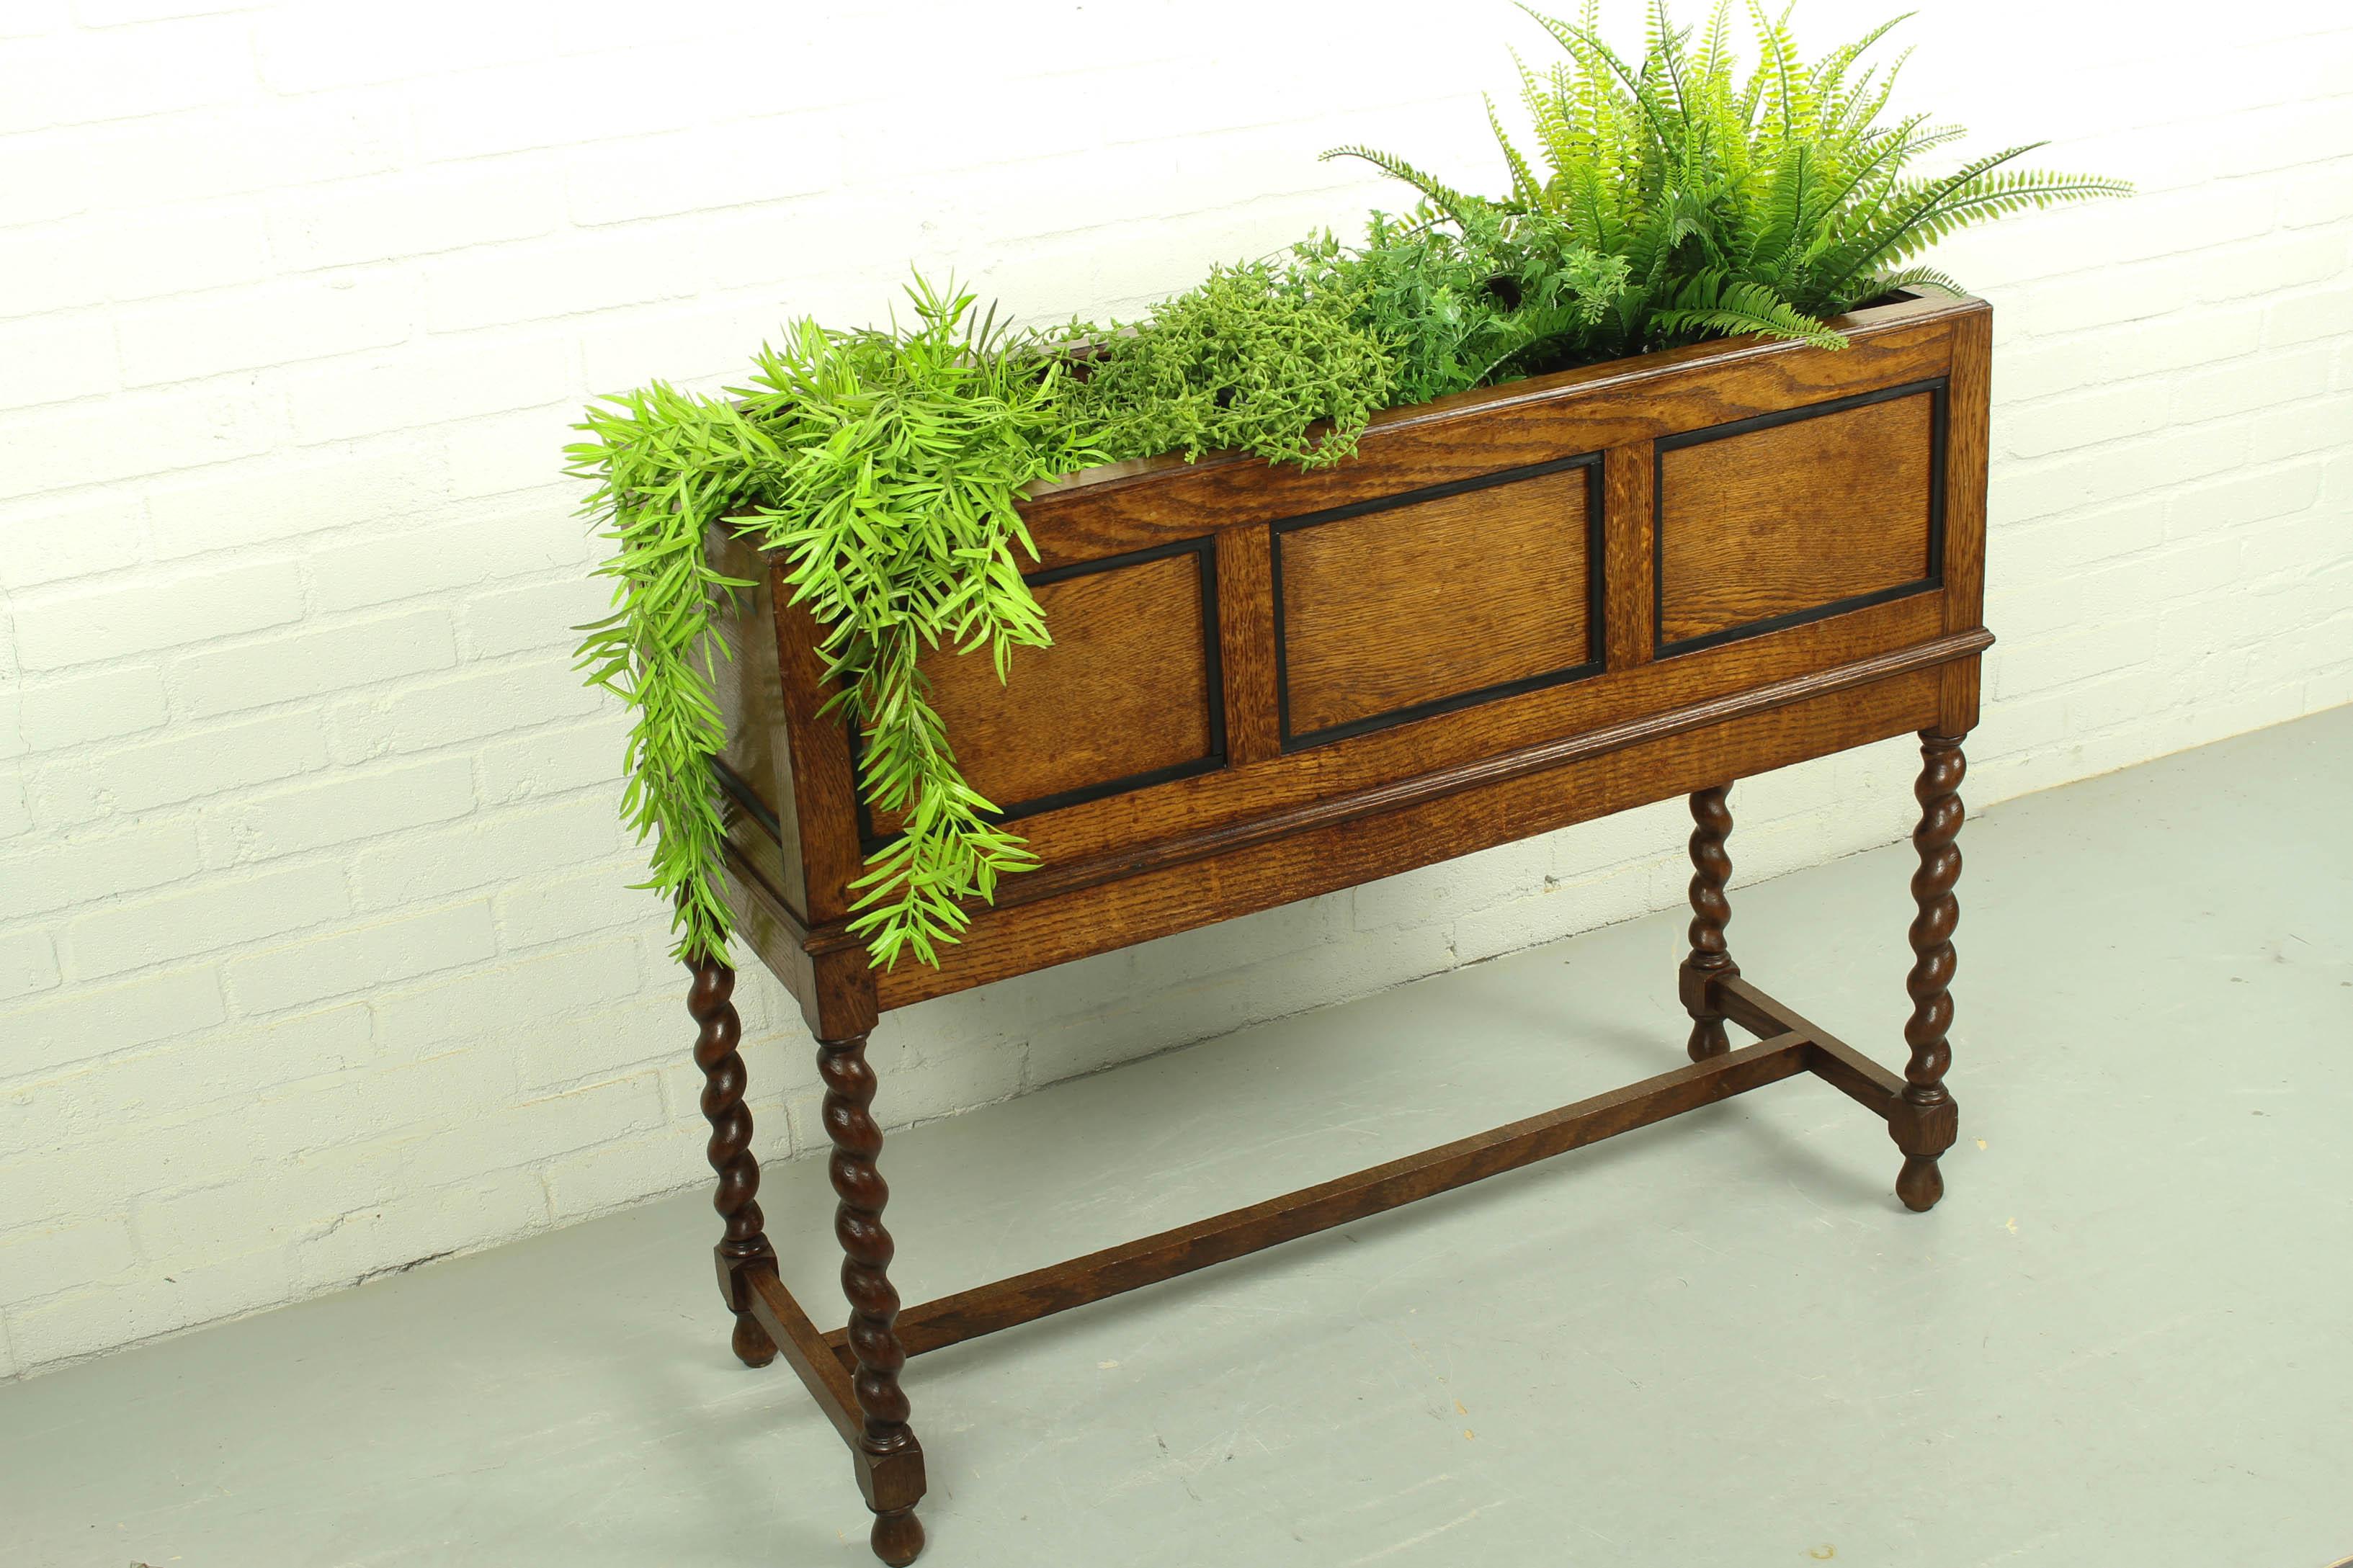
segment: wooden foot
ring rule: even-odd
[[[876,1515],[870,1535],[870,1543],[876,1556],[894,1568],[902,1568],[916,1560],[925,1542],[923,1529],[911,1508]]]
[[[1958,903],[1954,892],[1963,862],[1955,843],[1965,816],[1958,792],[1966,769],[1961,736],[1922,731],[1923,768],[1915,790],[1923,814],[1913,838],[1920,863],[1911,886],[1918,913],[1908,933],[1915,959],[1906,984],[1914,1007],[1905,1033],[1909,1049],[1903,1090],[1889,1113],[1889,1133],[1905,1156],[1895,1185],[1898,1195],[1909,1209],[1924,1213],[1936,1204],[1945,1190],[1937,1158],[1956,1142],[1958,1111],[1942,1081],[1950,1065],[1948,1033],[1954,1013],[1948,990],[1957,962],[1951,939],[1957,924]]]
[[[907,1355],[893,1330],[902,1302],[887,1274],[895,1248],[881,1218],[889,1193],[877,1167],[883,1137],[870,1110],[877,1084],[861,1034],[843,1039],[818,1038],[818,1070],[826,1089],[820,1114],[834,1148],[828,1171],[839,1199],[835,1229],[845,1257],[840,1279],[851,1311],[845,1336],[855,1363],[851,1388],[862,1420],[858,1447],[860,1486],[875,1516],[871,1540],[877,1556],[892,1565],[911,1563],[923,1546],[923,1531],[913,1512],[925,1488],[921,1448],[907,1423],[910,1405],[899,1382]]]
[[[748,1077],[739,1052],[740,1021],[731,999],[736,975],[730,966],[713,960],[692,963],[688,1010],[700,1025],[694,1057],[705,1078],[701,1107],[712,1130],[707,1155],[718,1180],[713,1202],[723,1222],[723,1236],[713,1250],[721,1292],[735,1320],[730,1345],[740,1360],[753,1368],[767,1365],[776,1355],[776,1346],[753,1315],[745,1277],[750,1271],[776,1269],[775,1254],[763,1231],[764,1219],[756,1200],[760,1170],[750,1150],[754,1122],[743,1100]]]
[[[1699,791],[1688,798],[1695,826],[1688,846],[1694,870],[1689,895],[1694,916],[1688,930],[1692,950],[1681,969],[1680,994],[1694,1024],[1687,1047],[1688,1056],[1695,1064],[1730,1050],[1723,1015],[1716,1007],[1712,989],[1716,983],[1740,974],[1729,955],[1724,929],[1732,915],[1725,889],[1733,867],[1725,843],[1733,825],[1726,785]]]

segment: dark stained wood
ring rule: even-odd
[[[921,1549],[923,1535],[913,1510],[925,1489],[921,1447],[908,1425],[909,1403],[899,1380],[907,1354],[893,1329],[902,1303],[887,1275],[895,1248],[881,1218],[889,1193],[877,1166],[884,1137],[871,1113],[876,1082],[861,1035],[840,1039],[818,1039],[818,1069],[826,1090],[819,1113],[834,1149],[828,1171],[838,1199],[834,1231],[845,1256],[840,1281],[851,1312],[844,1338],[855,1360],[850,1389],[862,1419],[857,1445],[862,1482],[874,1517],[871,1542],[878,1557],[894,1565],[912,1562]]]
[[[839,1352],[813,1324],[773,1270],[748,1275],[752,1312],[847,1444],[855,1451],[862,1430],[862,1419],[856,1408],[846,1347]]]
[[[1806,1041],[1789,1034],[1493,1130],[1229,1213],[909,1309],[900,1318],[900,1336],[910,1355],[924,1352],[1193,1271],[1532,1163],[1802,1072]]]
[[[850,884],[862,871],[863,855],[849,733],[839,710],[824,710],[835,691],[818,650],[822,633],[806,609],[791,603],[783,568],[771,565],[768,601],[773,615],[784,706],[792,738],[788,748],[794,817],[778,820],[797,823],[806,876],[806,901],[795,909],[811,925],[845,919],[851,901]]]
[[[735,972],[725,964],[706,961],[692,964],[687,1010],[700,1026],[693,1056],[705,1079],[700,1106],[712,1129],[707,1158],[718,1180],[712,1203],[723,1220],[723,1237],[713,1249],[721,1292],[735,1320],[731,1346],[744,1364],[760,1368],[774,1359],[777,1348],[754,1317],[746,1276],[775,1269],[775,1252],[764,1234],[764,1217],[756,1200],[760,1168],[749,1150],[754,1124],[744,1101],[747,1075],[739,1049],[741,1023],[732,1000]]]
[[[1966,767],[1961,737],[1922,731],[1923,768],[1915,789],[1923,815],[1913,838],[1920,863],[1911,886],[1918,913],[1908,932],[1915,961],[1906,982],[1914,1010],[1905,1030],[1909,1053],[1904,1090],[1890,1113],[1889,1132],[1905,1156],[1897,1182],[1898,1196],[1915,1213],[1930,1209],[1944,1192],[1936,1159],[1957,1140],[1957,1110],[1943,1082],[1951,1059],[1947,1036],[1954,1012],[1948,990],[1957,964],[1953,938],[1959,908],[1954,891],[1962,866],[1956,842],[1965,813],[1958,793]]]
[[[1271,760],[1281,753],[1277,659],[1272,609],[1271,530],[1264,524],[1223,530],[1217,537],[1218,596],[1228,756],[1236,766]]]
[[[986,647],[963,656],[944,648],[928,651],[920,661],[966,781],[1001,809],[1213,757],[1210,705],[1222,698],[1211,686],[1199,557],[1186,552],[1050,583],[1034,590],[1054,639],[1051,647],[1013,649],[1003,682]]]
[[[1921,581],[1931,575],[1932,395],[1921,393],[1673,448],[1660,458],[1661,641],[1668,646]]]
[[[1632,669],[1651,661],[1655,641],[1654,609],[1653,483],[1655,468],[1652,444],[1645,441],[1610,447],[1604,458],[1604,567],[1606,661],[1610,672]]]
[[[1294,739],[1456,697],[1588,666],[1593,659],[1588,542],[1593,499],[1590,469],[1571,468],[1401,506],[1277,531],[1281,585],[1280,637],[1290,734]]]
[[[1377,1212],[1803,1071],[1883,1116],[1905,1156],[1897,1193],[1914,1209],[1935,1203],[1957,1121],[1947,1088],[1962,736],[1977,718],[1981,657],[1989,313],[1980,300],[1913,299],[1852,314],[1845,353],[1748,340],[1712,343],[1470,394],[1377,417],[1356,460],[1311,474],[1231,455],[1124,464],[1035,489],[1024,503],[1056,647],[1017,657],[1012,688],[998,689],[985,659],[937,657],[927,665],[966,774],[1020,817],[1044,868],[1008,879],[940,965],[874,972],[845,918],[864,856],[849,735],[827,689],[815,626],[790,604],[775,562],[725,631],[741,658],[725,682],[727,888],[740,936],[791,988],[817,1036],[849,1326],[821,1337],[778,1281],[758,1212],[730,970],[701,966],[692,993],[724,1227],[719,1273],[746,1361],[783,1353],[850,1444],[879,1556],[903,1564],[921,1550],[924,1463],[900,1382],[904,1358]],[[1693,926],[1681,981],[1694,1063],[1639,1085],[1228,1215],[902,1311],[894,1288],[867,1036],[883,1011],[1451,858],[1678,794],[1693,797]],[[1728,953],[1728,789],[1736,779],[1911,731],[1924,738],[1909,1062],[1900,1078],[1751,985]],[[738,545],[714,539],[718,559],[754,577]],[[1765,1037],[1732,1049],[1726,1022]]]
[[[1955,321],[1948,397],[1947,458],[1945,474],[1946,487],[1943,597],[1947,628],[1974,627],[1982,622],[1986,553],[1991,339],[1990,312],[1978,311]],[[1948,668],[1938,732],[1964,736],[1978,725],[1979,693],[1978,660]]]
[[[755,550],[723,528],[711,530],[709,547],[712,563],[730,576],[754,584],[715,625],[732,657],[718,661],[713,675],[720,710],[730,717],[727,744],[721,760],[767,813],[786,824],[797,822],[791,757],[791,726],[786,707],[766,565]],[[807,908],[807,880],[797,832],[743,832],[736,837],[747,852],[759,857],[762,873],[790,908]],[[723,795],[721,804],[731,823],[748,807],[738,795]]]
[[[1902,1079],[1739,976],[1736,972],[1711,982],[1711,1001],[1727,1018],[1763,1038],[1793,1032],[1806,1037],[1809,1042],[1809,1069],[1883,1119],[1887,1117],[1903,1087]]]
[[[1712,999],[1711,989],[1719,980],[1737,976],[1739,970],[1729,955],[1725,929],[1732,915],[1725,889],[1733,867],[1725,842],[1734,823],[1727,803],[1729,785],[1718,785],[1692,794],[1688,801],[1695,826],[1688,843],[1694,875],[1689,885],[1689,900],[1694,914],[1688,930],[1691,951],[1681,968],[1681,994],[1694,1024],[1687,1044],[1687,1056],[1696,1063],[1729,1050],[1723,1015]]]
[[[1991,351],[1991,313],[1981,309],[1954,320],[1948,391],[1947,460],[1946,466],[1944,582],[1948,630],[1979,626],[1983,616]],[[1969,725],[1965,724],[1946,732],[1965,733]]]

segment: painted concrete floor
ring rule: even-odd
[[[1996,808],[1968,829],[1956,1077],[1964,1128],[1939,1210],[1912,1217],[1890,1195],[1897,1158],[1879,1123],[1823,1084],[1804,1078],[1418,1206],[916,1363],[909,1380],[932,1470],[927,1564],[1803,1564],[2320,1567],[2353,1550],[2353,708]],[[838,1441],[784,1367],[738,1369],[710,1279],[708,1206],[685,1197],[0,1390],[0,1560],[11,1565],[864,1565],[866,1517]],[[1677,1063],[1684,1025],[1671,997],[1681,920],[1638,921],[1099,1075],[893,1138],[887,1156],[904,1292],[911,1301],[1227,1207],[1492,1125]],[[1736,891],[1735,950],[1751,976],[1888,1060],[1898,1057],[1910,850],[1898,847]],[[771,1173],[769,1219],[796,1290],[835,1311],[822,1170],[805,1161]]]

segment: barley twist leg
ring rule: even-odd
[[[1933,1206],[1945,1190],[1936,1160],[1956,1141],[1957,1110],[1943,1081],[1950,1062],[1948,1034],[1954,1015],[1949,991],[1957,963],[1953,942],[1959,906],[1954,892],[1963,863],[1956,841],[1966,814],[1958,793],[1966,769],[1961,736],[1921,732],[1923,766],[1915,792],[1923,814],[1913,838],[1920,863],[1911,883],[1917,913],[1908,934],[1915,958],[1906,984],[1914,1007],[1905,1033],[1909,1050],[1905,1087],[1888,1120],[1891,1135],[1905,1157],[1895,1187],[1905,1206],[1923,1213]]]
[[[1681,995],[1694,1022],[1686,1053],[1694,1063],[1730,1050],[1724,1016],[1715,1007],[1710,988],[1718,981],[1736,976],[1740,971],[1729,956],[1725,930],[1732,915],[1725,889],[1733,867],[1725,843],[1734,823],[1727,804],[1729,784],[1699,791],[1688,797],[1695,826],[1688,845],[1694,870],[1689,895],[1694,916],[1689,928],[1690,953],[1681,970]]]
[[[876,1555],[895,1567],[913,1562],[924,1542],[913,1509],[923,1489],[920,1447],[907,1423],[910,1408],[899,1379],[906,1356],[893,1329],[901,1300],[887,1274],[895,1248],[881,1218],[889,1191],[877,1167],[883,1135],[870,1112],[877,1080],[865,1055],[865,1036],[818,1040],[818,1069],[826,1089],[821,1116],[834,1148],[828,1171],[839,1200],[835,1229],[845,1257],[840,1279],[851,1311],[846,1335],[857,1363],[851,1383],[863,1424],[859,1445],[868,1500],[875,1516],[870,1541]]]
[[[768,1335],[750,1313],[745,1275],[762,1268],[775,1269],[775,1254],[763,1231],[763,1214],[756,1201],[760,1169],[750,1150],[754,1122],[743,1101],[748,1077],[738,1048],[742,1030],[732,999],[735,972],[724,963],[705,960],[690,965],[692,976],[687,1009],[701,1026],[693,1055],[705,1078],[701,1107],[712,1129],[707,1158],[718,1179],[713,1202],[723,1222],[723,1234],[714,1251],[721,1291],[735,1319],[731,1348],[747,1366],[765,1366],[777,1352]]]

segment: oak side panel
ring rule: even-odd
[[[1935,396],[1926,391],[1668,449],[1659,458],[1660,639],[1665,647],[1925,580],[1930,576]]]
[[[788,732],[793,817],[781,817],[789,832],[796,818],[807,904],[798,911],[811,925],[840,920],[849,912],[848,883],[862,873],[863,855],[848,729],[839,710],[823,711],[835,691],[818,649],[822,633],[805,607],[791,603],[783,566],[772,562],[767,574],[770,603],[774,609],[778,668]]]
[[[928,651],[920,661],[967,783],[999,807],[1009,811],[1041,799],[1151,776],[1188,764],[1216,765],[1221,760],[1216,708],[1223,696],[1212,677],[1217,664],[1203,584],[1203,556],[1189,550],[1039,584],[1034,590],[1054,640],[1050,647],[1013,649],[1006,680],[1000,681],[986,647],[963,656],[944,647]]]
[[[1991,347],[1991,311],[1985,309],[1956,323],[1948,398],[1948,442],[1946,480],[1945,599],[1947,629],[1964,630],[1982,626],[1988,535],[1987,521]],[[1942,733],[1961,735],[1976,726],[1979,702],[1978,659],[1947,670],[1940,728]]]
[[[1237,766],[1267,760],[1280,754],[1281,743],[1271,531],[1265,523],[1222,531],[1217,537],[1218,605],[1229,761]]]
[[[1292,741],[1515,683],[1567,674],[1592,664],[1590,525],[1593,505],[1591,468],[1579,466],[1414,503],[1275,531],[1287,737]]]
[[[730,656],[715,662],[715,693],[728,739],[720,759],[779,825],[797,824],[788,726],[779,665],[773,602],[765,563],[754,549],[723,531],[713,531],[708,549],[718,570],[753,584],[714,624]],[[733,793],[721,792],[723,819],[760,868],[770,885],[791,909],[807,909],[806,875],[797,830],[772,831],[766,824],[741,822],[754,808]]]
[[[1957,322],[1948,394],[1948,441],[1945,481],[1946,542],[1944,576],[1948,630],[1964,630],[1982,624],[1989,442],[1990,310],[1981,310]]]
[[[878,977],[879,1003],[886,1009],[1349,886],[1926,726],[1937,715],[1938,671],[1928,668],[1862,688],[1623,748],[1546,773],[1439,798],[1386,816],[1305,832],[1214,858],[1172,866],[1058,897],[983,911],[962,944],[944,951],[940,969],[905,963]]]

